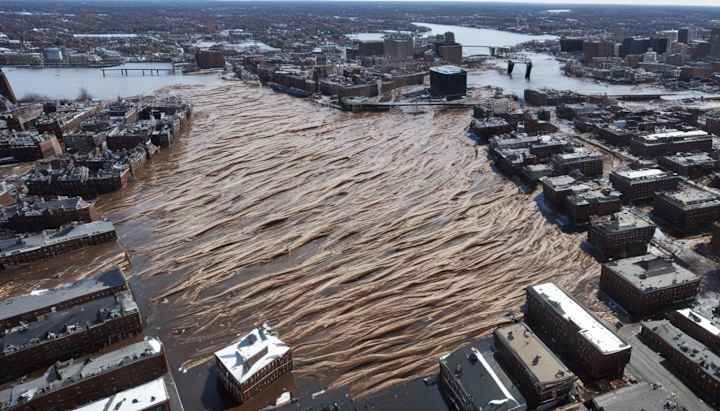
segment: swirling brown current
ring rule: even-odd
[[[509,320],[508,311],[519,312],[527,285],[552,280],[595,309],[599,305],[594,291],[600,267],[580,249],[582,235],[564,233],[540,212],[536,194],[525,194],[513,183],[493,170],[484,147],[476,146],[467,136],[468,110],[429,110],[419,113],[356,114],[339,112],[302,100],[234,82],[220,87],[186,87],[171,91],[190,99],[195,108],[192,132],[162,158],[150,161],[144,177],[121,192],[100,199],[99,209],[117,225],[121,240],[133,258],[135,289],[151,312],[147,328],[168,336],[171,358],[190,368],[209,359],[213,351],[227,344],[253,324],[269,319],[293,348],[297,374],[316,377],[333,386],[348,384],[355,395],[367,394],[406,379],[436,372],[439,356]],[[166,278],[163,288],[151,289],[153,278]]]

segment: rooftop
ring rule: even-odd
[[[440,362],[446,366],[448,370],[471,398],[478,409],[485,409],[492,405],[496,405],[492,409],[496,411],[508,411],[525,404],[525,400],[520,391],[495,360],[492,348],[492,342],[489,337],[458,349],[451,353],[441,357]]]
[[[533,379],[541,384],[552,384],[559,381],[575,378],[574,374],[558,359],[532,331],[525,323],[517,323],[506,327],[497,329],[494,334],[507,346],[511,349],[513,354],[524,366],[526,370],[533,378]]]
[[[120,268],[114,265],[112,268],[97,275],[92,277],[83,279],[75,283],[70,284],[66,284],[57,288],[36,290],[28,294],[4,299],[0,304],[0,321],[26,313],[53,306],[69,300],[77,298],[84,295],[97,292],[105,289],[119,287],[126,284],[126,280]]]
[[[631,180],[653,180],[665,178],[675,175],[674,174],[657,168],[634,169],[626,168],[612,171],[611,173],[623,178]]]
[[[681,284],[698,281],[700,280],[695,274],[673,262],[671,259],[661,257],[650,254],[641,256],[628,258],[612,261],[604,264],[604,266],[623,278],[639,290],[645,293],[651,293],[657,290],[667,288],[671,288]]]
[[[298,398],[293,398],[290,403],[274,407],[266,407],[263,411],[321,411],[329,410],[336,411],[355,411],[355,406],[348,389],[343,386],[336,389],[325,391],[316,392],[306,397]]]
[[[48,369],[41,377],[15,384],[4,390],[0,391],[0,409],[6,409],[14,406],[21,402],[29,401],[36,397],[65,386],[110,370],[125,366],[130,362],[146,357],[162,354],[162,345],[159,340],[151,338],[144,341],[129,345],[102,355],[80,362],[72,360],[57,363]]]
[[[674,395],[658,385],[652,385],[645,382],[631,385],[595,397],[592,402],[595,409],[606,411],[631,411],[664,410],[669,411],[686,409],[681,406]]]
[[[169,393],[164,379],[162,377],[144,384],[120,392],[110,397],[104,398],[76,409],[73,411],[139,411],[146,410],[170,400],[169,399]]]
[[[276,336],[271,328],[266,323],[260,327],[254,329],[238,341],[216,352],[215,356],[233,376],[238,383],[242,383],[248,379],[257,372],[265,367],[273,361],[281,357],[291,349]]]
[[[581,335],[595,346],[604,354],[609,354],[630,349],[630,346],[623,341],[607,327],[594,317],[583,307],[553,283],[543,283],[545,284],[535,285],[530,287],[534,292],[544,298],[555,311],[566,320],[575,324],[578,328]]]
[[[673,155],[662,157],[665,159],[674,163],[686,166],[707,164],[709,163],[714,165],[717,161],[708,153],[703,152],[699,153],[680,153]]]
[[[712,379],[720,382],[720,357],[711,351],[704,345],[681,331],[667,320],[651,321],[643,323],[643,326],[653,331],[659,337],[676,350],[689,361],[697,364],[703,369],[705,374]]]
[[[443,66],[439,66],[430,68],[430,71],[433,71],[440,74],[447,75],[453,75],[460,74],[465,72],[462,68],[455,66],[449,65],[445,65]]]
[[[41,233],[25,236],[21,236],[6,240],[0,240],[0,257],[4,257],[23,252],[28,252],[37,249],[78,239],[115,231],[114,225],[110,222],[106,221],[98,221],[82,224],[73,224],[65,226],[56,230],[46,230]]]
[[[592,226],[601,228],[604,231],[620,231],[637,229],[651,227],[655,227],[655,225],[643,218],[627,210],[623,210],[608,216],[603,216],[592,218]]]
[[[651,134],[637,137],[647,143],[659,142],[663,142],[663,140],[675,140],[688,139],[707,138],[711,138],[707,132],[700,130],[682,131],[676,130],[671,131],[667,131],[662,133]]]
[[[695,323],[699,326],[704,329],[709,333],[716,336],[720,336],[720,329],[710,320],[689,308],[681,309],[675,311],[681,316],[685,317]]]
[[[720,206],[720,196],[711,192],[697,188],[690,185],[684,184],[673,191],[660,193],[659,197],[680,208],[701,208],[715,206]]]

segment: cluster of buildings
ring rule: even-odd
[[[144,322],[122,269],[114,266],[76,282],[49,289],[35,290],[28,294],[5,299],[0,305],[0,338],[2,350],[0,354],[3,370],[0,380],[0,410],[126,410],[131,411],[154,410],[183,410],[182,405],[168,366],[163,344],[156,338],[142,337]]]
[[[675,30],[661,30],[650,36],[632,36],[624,37],[618,33],[607,33],[599,37],[565,37],[560,40],[560,49],[562,53],[577,58],[566,65],[566,74],[584,77],[589,77],[610,82],[634,84],[652,82],[662,82],[665,86],[669,82],[681,82],[684,87],[695,87],[705,82],[716,88],[718,84],[715,74],[720,70],[720,26],[716,24],[706,30],[699,30],[694,27],[687,27]]]

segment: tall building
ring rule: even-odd
[[[607,57],[613,57],[615,48],[615,43],[607,41],[586,41],[583,45],[584,63],[588,64],[592,63],[594,58]]]
[[[225,60],[222,52],[213,50],[200,50],[196,52],[195,57],[196,63],[199,69],[224,68],[225,66]]]
[[[467,73],[461,68],[454,66],[442,66],[438,67],[434,67],[430,69],[430,81],[431,95],[435,98],[457,98],[465,96],[467,92]]]
[[[17,104],[17,99],[8,79],[4,72],[0,68],[0,94],[13,104]]]
[[[681,43],[688,44],[690,41],[690,32],[689,28],[683,28],[678,31],[678,39],[677,41]]]
[[[384,54],[385,58],[391,61],[402,61],[407,60],[413,57],[415,44],[413,37],[406,35],[397,35],[393,36],[389,36],[384,39]]]
[[[651,44],[651,39],[648,37],[630,37],[623,40],[622,46],[621,48],[620,57],[624,57],[628,55],[640,55],[646,52],[650,48]]]
[[[710,39],[710,57],[720,57],[720,25],[712,28]]]

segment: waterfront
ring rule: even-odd
[[[149,163],[141,178],[123,190],[100,198],[98,209],[116,224],[120,239],[133,261],[132,285],[147,321],[147,334],[160,336],[170,349],[169,357],[185,403],[209,409],[222,409],[210,366],[211,354],[260,321],[271,320],[294,350],[297,378],[305,387],[311,377],[321,385],[349,384],[356,395],[386,387],[405,379],[436,372],[438,356],[510,319],[507,313],[518,310],[524,301],[524,286],[551,279],[592,304],[598,267],[577,245],[581,234],[565,234],[551,221],[546,220],[530,194],[521,193],[514,184],[494,172],[485,154],[464,135],[469,111],[430,110],[421,114],[354,114],[339,112],[264,89],[232,83],[224,85],[183,88],[177,91],[195,105],[194,130],[169,152]],[[59,269],[61,275],[73,272],[72,264]]]
[[[52,67],[42,68],[2,67],[14,88],[16,95],[21,98],[32,95],[64,99],[73,99],[79,96],[81,89],[85,89],[96,99],[111,99],[152,93],[156,89],[172,85],[188,85],[197,84],[216,85],[222,82],[218,74],[182,75],[179,70],[174,75],[161,71],[170,68],[172,64],[160,63],[129,63],[111,68],[152,68],[161,70],[159,74],[151,75],[147,72],[144,76],[139,72],[131,72],[127,77],[118,72],[108,72],[104,77],[101,68],[56,68]]]

